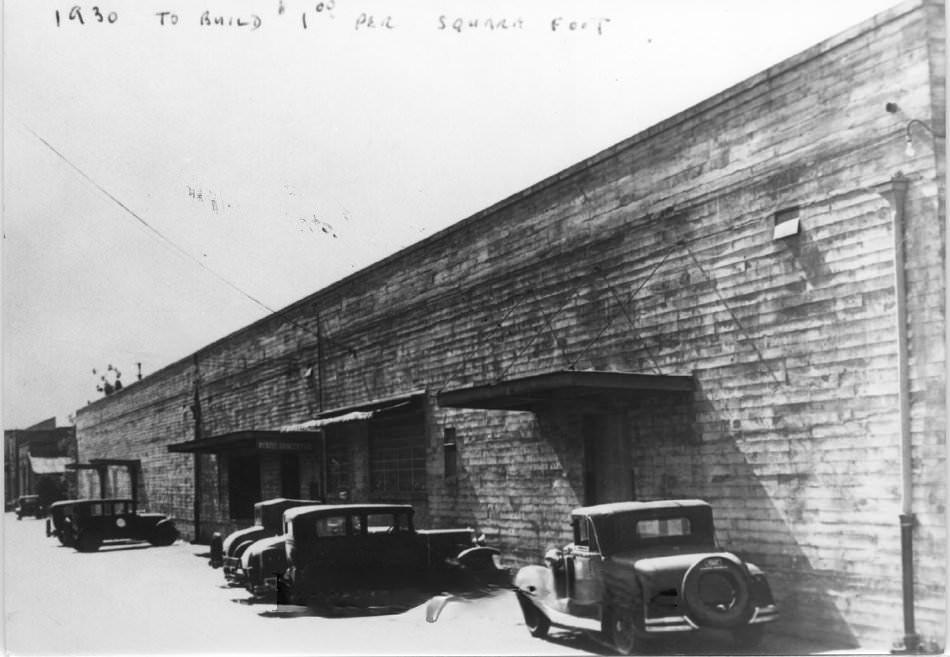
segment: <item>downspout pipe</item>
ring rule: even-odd
[[[904,228],[906,217],[906,201],[910,180],[899,170],[890,181],[878,187],[879,191],[891,204],[893,221],[894,259],[895,314],[898,360],[898,383],[900,438],[900,468],[901,504],[899,520],[901,543],[902,594],[904,630],[901,649],[894,649],[894,653],[919,653],[921,641],[915,627],[914,604],[914,580],[913,531],[916,519],[913,510],[912,451],[910,409],[909,363],[907,331],[907,311],[904,244]]]
[[[195,451],[193,463],[193,483],[194,493],[193,506],[194,536],[193,543],[200,543],[201,523],[201,480],[202,476],[201,455],[200,451]],[[193,355],[194,374],[193,397],[192,410],[194,423],[193,432],[193,439],[197,442],[203,437],[202,424],[202,414],[200,400],[200,374],[198,354]]]
[[[315,313],[317,337],[317,380],[318,390],[317,403],[318,412],[323,412],[325,403],[324,390],[324,363],[323,338],[319,311]],[[327,438],[325,429],[321,427],[320,432],[322,452],[321,495],[322,500],[325,504],[329,498],[328,477],[329,471],[327,451]]]

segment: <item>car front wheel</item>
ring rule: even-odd
[[[174,527],[167,525],[159,525],[153,529],[147,540],[152,546],[168,546],[173,544],[178,537],[178,534]]]
[[[621,655],[632,655],[636,651],[638,643],[633,617],[633,613],[629,608],[619,607],[610,607],[607,611],[604,626],[608,640]]]
[[[518,601],[521,607],[526,626],[533,637],[542,638],[546,636],[550,628],[550,621],[544,613],[522,595],[518,593]]]
[[[81,533],[76,540],[76,549],[81,552],[94,552],[98,550],[102,543],[102,536],[97,531],[88,530]]]

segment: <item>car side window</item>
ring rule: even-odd
[[[369,514],[367,517],[367,531],[371,534],[384,534],[395,530],[394,529],[396,518],[391,514]]]
[[[316,522],[316,536],[321,537],[337,537],[346,536],[347,532],[346,525],[346,516],[333,516],[331,517],[318,518]]]
[[[363,520],[362,516],[358,515],[350,515],[351,529],[351,535],[359,535],[363,533]]]

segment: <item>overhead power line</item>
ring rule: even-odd
[[[351,354],[355,355],[355,349],[331,339],[321,336],[307,327],[299,323],[284,312],[273,308],[212,269],[168,237],[97,182],[78,166],[71,161],[62,153],[25,123],[21,122],[24,127],[28,131],[73,170],[143,226],[152,234],[169,246],[176,252],[193,262],[220,281],[252,302],[270,313],[279,316],[292,325],[312,335],[319,340],[322,339],[347,349]]]

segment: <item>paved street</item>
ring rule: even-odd
[[[332,618],[299,611],[280,612],[271,604],[247,604],[249,596],[243,590],[223,587],[223,574],[207,566],[206,547],[179,542],[164,549],[138,544],[102,548],[100,552],[82,555],[45,536],[44,521],[32,519],[17,521],[12,513],[5,513],[4,529],[6,648],[13,654],[199,653],[332,654],[588,654],[601,648],[585,637],[568,633],[551,642],[531,638],[525,628],[512,593],[506,590],[477,600],[448,603],[437,623],[426,623],[424,598],[415,606],[399,614]]]
[[[547,641],[529,637],[511,591],[497,591],[479,598],[448,603],[437,623],[426,623],[424,598],[411,599],[408,610],[388,615],[321,615],[294,608],[279,610],[272,604],[252,604],[244,590],[224,587],[222,572],[207,566],[206,547],[179,542],[163,549],[139,544],[104,547],[99,553],[81,554],[44,535],[44,521],[32,519],[17,520],[9,513],[4,514],[4,589],[6,648],[12,655],[41,654],[173,653],[286,654],[466,654],[555,655],[612,654],[609,650],[583,634],[554,631]],[[761,649],[763,653],[805,654],[815,648],[772,636]],[[668,647],[673,652],[730,652],[729,646],[693,642]]]

